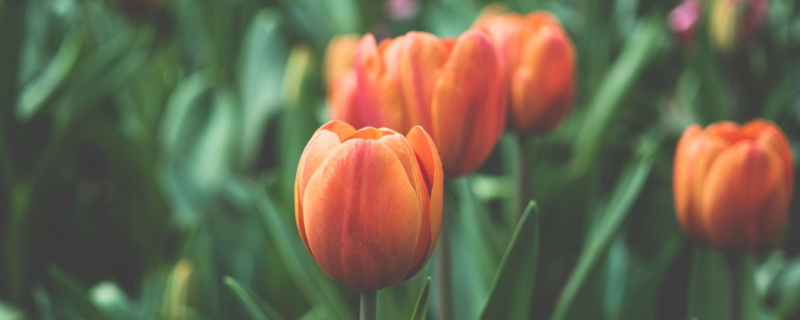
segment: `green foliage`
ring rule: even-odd
[[[166,0],[150,10],[130,10],[107,1],[61,0],[0,1],[0,282],[0,319],[352,319],[357,315],[358,293],[329,278],[306,251],[295,226],[294,181],[299,158],[312,133],[327,120],[323,62],[327,42],[336,34],[372,32],[379,39],[417,30],[453,37],[468,29],[488,1],[240,0]],[[547,9],[557,17],[574,41],[577,54],[576,96],[570,117],[552,133],[535,136],[504,135],[485,164],[473,176],[445,182],[444,215],[451,232],[455,319],[725,319],[729,278],[739,280],[742,319],[791,319],[800,316],[800,199],[796,190],[783,245],[776,252],[735,260],[706,248],[683,235],[675,218],[672,191],[672,168],[676,142],[688,124],[763,117],[775,121],[788,135],[798,168],[800,158],[800,8],[794,0],[771,0],[767,20],[754,39],[733,53],[721,54],[710,43],[706,12],[696,30],[693,46],[682,46],[669,31],[668,13],[679,1],[506,0],[507,7],[518,12]],[[417,276],[378,294],[378,317],[386,319],[433,319],[437,312],[435,257]],[[387,3],[411,5],[405,16],[393,11]]]

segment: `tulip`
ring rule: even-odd
[[[686,0],[672,10],[669,16],[669,25],[673,32],[684,46],[688,46],[692,44],[694,40],[694,33],[703,12],[703,3],[699,0]]]
[[[476,170],[488,156],[502,133],[505,120],[505,106],[499,60],[488,35],[478,29],[466,32],[456,39],[440,39],[428,33],[412,32],[398,38],[385,40],[378,45],[371,34],[363,36],[356,52],[355,63],[358,96],[363,118],[367,125],[403,131],[418,125],[429,131],[441,152],[441,158],[446,176],[455,177],[466,175]]]
[[[684,131],[677,148],[674,165],[674,197],[678,220],[686,233],[719,249],[737,252],[753,252],[769,248],[777,244],[787,217],[787,212],[793,190],[793,178],[792,155],[786,138],[780,128],[767,120],[754,120],[741,127],[731,122],[722,122],[710,125],[704,130],[694,124]]]
[[[432,138],[420,127],[413,127],[406,137],[386,128],[378,129],[367,127],[357,131],[346,122],[332,121],[321,127],[312,137],[301,156],[295,182],[295,207],[298,230],[308,251],[326,274],[352,288],[367,291],[373,291],[393,285],[411,278],[422,269],[430,257],[438,239],[441,223],[443,184],[442,164]]]
[[[485,30],[492,35],[496,47],[500,55],[507,90],[506,94],[510,100],[510,117],[517,131],[529,133],[545,133],[553,130],[570,113],[574,92],[574,75],[575,53],[573,43],[554,16],[545,12],[533,12],[524,16],[515,13],[500,15],[494,10],[490,10],[475,22],[474,27]]]
[[[766,0],[715,0],[711,8],[710,17],[710,34],[718,50],[724,53],[729,53],[742,44],[751,41],[767,16],[768,4]]]
[[[349,34],[336,37],[331,40],[326,51],[324,65],[324,78],[327,84],[329,93],[328,100],[328,111],[331,119],[341,120],[359,128],[365,126],[361,117],[356,92],[356,79],[355,72],[353,68],[353,60],[356,48],[359,42],[359,37],[355,35]]]

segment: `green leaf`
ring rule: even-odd
[[[194,139],[201,130],[192,124],[203,121],[206,119],[195,119],[194,111],[203,96],[212,86],[210,79],[213,71],[209,69],[201,70],[180,81],[167,101],[160,129],[160,139],[163,151],[168,158],[177,158],[190,151],[183,146],[189,141],[194,142]]]
[[[191,155],[191,171],[201,186],[210,186],[226,177],[232,170],[233,154],[236,138],[235,132],[236,128],[236,112],[232,94],[224,90],[217,90],[214,95],[213,106],[208,121],[199,136],[194,137],[196,145]]]
[[[654,159],[654,153],[656,149],[655,142],[645,141],[637,152],[637,156],[627,164],[616,186],[606,211],[602,216],[602,221],[597,225],[597,229],[592,233],[593,237],[581,255],[575,268],[559,298],[551,319],[556,320],[567,319],[574,302],[589,276],[604,256],[626,218],[635,201],[638,197],[650,173]]]
[[[71,71],[78,57],[83,39],[83,32],[74,31],[67,34],[54,58],[50,62],[42,73],[23,88],[18,98],[16,109],[16,114],[17,118],[25,121],[29,119],[44,105],[54,92],[64,81],[69,72]]]
[[[487,300],[479,319],[529,319],[531,300],[533,296],[538,257],[539,237],[538,207],[534,201],[530,201],[510,241],[499,267]]]
[[[283,317],[270,305],[249,288],[233,278],[229,276],[225,276],[223,279],[224,283],[234,291],[252,316],[257,319],[264,319],[283,320]]]
[[[22,320],[26,319],[25,314],[23,311],[10,304],[4,302],[0,299],[0,319],[9,320]]]
[[[740,286],[740,311],[741,319],[768,320],[777,320],[781,318],[775,312],[766,308],[763,303],[763,297],[757,292],[755,284],[755,268],[756,260],[751,256],[747,256],[737,259],[739,274],[738,274]]]
[[[582,128],[574,144],[575,158],[573,165],[576,171],[575,175],[581,175],[590,168],[601,146],[603,137],[608,137],[605,133],[614,120],[614,116],[622,105],[623,100],[634,85],[639,76],[655,55],[661,41],[664,37],[664,19],[660,16],[653,16],[647,20],[639,23],[626,43],[619,56],[590,102],[588,111],[584,118]]]
[[[686,245],[685,237],[681,234],[675,234],[666,242],[655,256],[636,269],[632,270],[626,275],[628,278],[618,319],[651,319],[658,318],[658,308],[657,304],[663,283],[670,269],[670,267]]]
[[[327,318],[327,311],[324,307],[317,305],[319,306],[315,306],[310,310],[299,317],[298,320],[322,320]]]
[[[258,154],[269,118],[279,109],[281,98],[281,88],[287,51],[278,29],[281,21],[279,13],[273,10],[265,9],[255,14],[244,37],[240,53],[237,78],[239,90],[239,96],[242,106],[242,142],[240,166],[250,166]]]
[[[50,275],[54,281],[56,287],[63,297],[68,300],[70,304],[74,307],[77,314],[87,319],[112,319],[108,315],[96,307],[91,301],[88,295],[87,290],[79,281],[58,266],[54,266],[50,268]]]
[[[411,319],[414,320],[420,320],[424,319],[427,312],[427,306],[428,298],[430,291],[431,277],[427,277],[423,285],[423,287],[418,298],[413,311]]]
[[[63,95],[57,98],[59,102],[56,106],[55,114],[56,118],[56,134],[61,134],[85,114],[89,112],[102,99],[111,94],[118,88],[126,83],[140,68],[146,62],[146,55],[140,43],[145,42],[146,38],[135,32],[125,32],[103,43],[78,66],[68,80],[69,85],[65,87]]]
[[[307,252],[294,226],[287,225],[283,220],[267,194],[253,194],[256,208],[260,214],[267,233],[276,246],[282,261],[286,263],[291,276],[300,290],[309,300],[323,305],[331,314],[330,316],[336,319],[351,319],[355,318],[343,296],[341,291],[337,289],[334,282],[318,267],[316,263]]]

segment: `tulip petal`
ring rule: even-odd
[[[488,156],[503,130],[506,109],[502,90],[502,77],[498,58],[490,40],[482,31],[472,30],[464,33],[455,43],[449,58],[435,87],[432,106],[433,126],[433,136],[439,149],[446,174],[453,177],[462,176],[475,170]]]
[[[548,26],[543,26],[528,41],[523,50],[524,54],[521,59],[520,64],[511,76],[512,118],[517,128],[526,132],[548,132],[555,128],[568,113],[572,106],[574,75],[573,66],[575,58],[574,49],[570,40],[560,29]]]
[[[442,163],[439,157],[439,153],[430,135],[421,127],[416,126],[411,129],[406,138],[413,149],[420,166],[427,188],[430,193],[430,202],[427,208],[423,215],[423,220],[430,223],[429,228],[421,228],[421,235],[424,229],[429,232],[427,247],[424,252],[424,256],[418,255],[422,252],[420,244],[425,243],[423,239],[416,248],[415,261],[414,266],[406,278],[408,279],[412,277],[421,270],[430,258],[438,240],[441,227],[442,215],[443,193],[443,180],[444,176],[442,168]],[[421,260],[416,261],[417,257]]]
[[[341,142],[356,131],[351,125],[345,122],[339,121],[334,120],[327,123],[318,129],[315,133],[316,134],[322,131],[329,131],[335,133],[339,138]]]
[[[343,121],[348,123],[355,127],[363,127],[364,125],[361,116],[361,109],[358,102],[357,89],[357,80],[354,72],[343,73],[333,78],[329,85],[329,93],[328,108],[331,119]]]
[[[338,121],[331,121],[319,129],[311,139],[307,145],[300,159],[296,176],[295,189],[295,209],[296,221],[300,235],[306,247],[312,255],[307,239],[303,215],[303,197],[308,181],[324,161],[331,153],[335,149],[341,145],[341,139],[339,134],[343,135],[348,134],[354,130],[349,124]]]
[[[399,51],[398,46],[390,42],[382,44],[380,52],[374,38],[371,34],[367,34],[362,39],[356,51],[354,63],[356,72],[359,103],[364,124],[376,127],[387,127],[397,131],[403,129],[405,124],[405,109],[402,94],[400,90],[400,79],[395,67]]]
[[[419,231],[419,205],[414,190],[408,182],[403,167],[393,152],[381,143],[374,140],[353,139],[345,142],[330,155],[309,181],[303,200],[305,226],[309,244],[315,259],[326,274],[352,288],[360,290],[377,290],[401,282],[410,268]]]
[[[782,185],[783,173],[780,156],[770,148],[748,141],[742,141],[722,152],[711,168],[702,195],[701,207],[703,220],[711,242],[720,248],[750,252],[771,243],[764,243],[764,239],[775,239],[774,235],[779,234],[789,203],[789,196]]]
[[[438,79],[441,69],[447,58],[448,50],[437,37],[427,33],[417,32],[409,32],[403,39],[403,46],[400,56],[400,74],[406,108],[410,123],[428,128],[432,128],[431,115],[431,107],[434,85]]]
[[[784,179],[790,195],[793,191],[793,176],[794,178],[792,153],[786,137],[782,130],[772,122],[760,119],[756,119],[747,123],[742,130],[753,139],[759,141],[759,144],[772,148],[777,154],[781,155],[782,162],[784,170]]]
[[[673,185],[675,204],[678,219],[681,225],[686,232],[697,237],[702,237],[701,226],[701,222],[695,209],[694,201],[693,178],[692,178],[695,160],[700,150],[701,145],[697,139],[703,135],[702,129],[697,125],[693,125],[685,130],[678,144],[674,161]]]

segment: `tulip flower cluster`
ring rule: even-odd
[[[330,42],[325,59],[325,77],[329,91],[328,102],[330,118],[338,120],[321,127],[306,147],[298,171],[295,191],[297,224],[306,247],[327,274],[353,288],[375,290],[403,281],[418,272],[431,255],[440,229],[442,193],[442,176],[461,177],[474,172],[489,155],[503,132],[509,114],[517,130],[526,133],[542,133],[552,131],[569,113],[573,99],[575,54],[572,42],[553,15],[535,12],[525,16],[493,13],[482,16],[471,29],[454,39],[441,39],[428,33],[414,32],[379,42],[369,33],[359,39],[353,35],[340,36]],[[406,139],[396,133],[410,131]]]
[[[793,191],[793,165],[791,151],[784,133],[773,123],[762,120],[754,120],[741,127],[731,122],[722,122],[711,125],[704,130],[695,124],[685,130],[677,148],[674,166],[674,195],[678,220],[686,233],[716,248],[738,252],[752,252],[772,247],[778,242],[787,216],[787,212]]]
[[[454,39],[441,39],[426,33],[414,32],[378,43],[372,35],[366,34],[356,46],[353,36],[345,36],[332,40],[326,56],[326,71],[329,78],[329,105],[331,118],[360,126],[385,127],[402,132],[418,125],[430,132],[440,151],[446,175],[452,177],[464,176],[474,171],[488,156],[504,129],[507,113],[511,115],[515,128],[522,132],[539,133],[551,131],[569,112],[573,100],[575,55],[571,40],[551,14],[535,12],[524,17],[514,14],[487,14],[480,18],[472,29]]]

